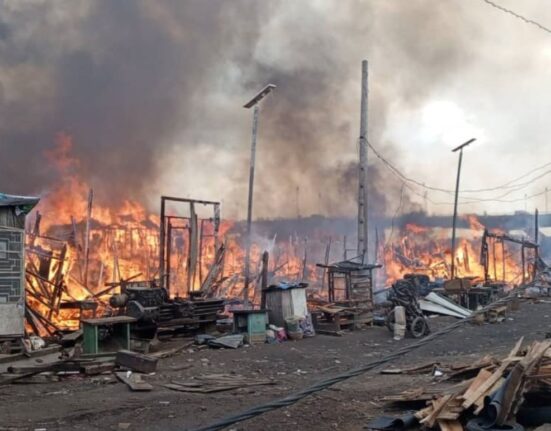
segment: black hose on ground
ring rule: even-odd
[[[514,298],[518,292],[518,288],[509,293],[507,297],[502,298],[483,308],[474,312],[466,318],[453,323],[442,329],[429,335],[382,358],[355,368],[330,378],[318,382],[313,385],[281,399],[268,402],[244,411],[242,413],[228,417],[212,424],[204,427],[194,429],[193,431],[217,431],[239,422],[250,419],[270,411],[289,406],[314,393],[321,391],[341,382],[363,374],[381,365],[385,364],[425,345],[437,338],[451,332],[466,323],[472,320],[478,315],[507,302]]]

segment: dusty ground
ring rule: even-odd
[[[152,392],[136,393],[106,376],[91,378],[76,377],[56,383],[0,386],[0,430],[139,430],[180,431],[211,423],[216,420],[269,400],[280,398],[317,381],[387,354],[414,340],[393,341],[385,327],[375,327],[367,330],[350,333],[342,337],[321,336],[277,345],[260,345],[233,350],[211,350],[189,351],[160,361],[157,373],[147,378],[155,387]],[[392,409],[378,401],[378,397],[421,385],[432,384],[430,376],[382,376],[375,370],[309,397],[288,408],[277,410],[233,426],[232,430],[257,430],[272,431],[285,429],[304,430],[361,430],[370,418]],[[499,324],[477,326],[467,325],[405,356],[392,364],[418,364],[434,358],[447,362],[463,362],[476,359],[486,353],[505,354],[520,336],[525,335],[527,340],[544,338],[551,329],[551,303],[523,303],[519,311],[508,313],[508,319]],[[272,386],[260,386],[213,394],[199,394],[175,392],[161,387],[164,383],[197,375],[222,372],[274,378],[279,384]],[[431,327],[435,330],[451,322],[448,318],[431,319]],[[179,371],[171,369],[186,364],[192,367]]]

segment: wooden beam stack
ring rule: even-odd
[[[513,421],[528,392],[543,389],[551,390],[551,340],[537,341],[522,349],[523,338],[521,338],[506,357],[499,362],[488,356],[477,362],[481,366],[476,377],[464,380],[457,385],[439,391],[433,387],[432,394],[422,394],[412,391],[406,391],[401,394],[384,397],[388,401],[411,401],[427,399],[427,406],[415,414],[420,423],[430,428],[438,426],[445,431],[461,430],[466,419],[472,415],[485,417],[492,423],[500,426]]]

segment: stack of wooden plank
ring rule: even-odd
[[[365,301],[351,301],[346,301],[317,306],[318,313],[313,317],[313,321],[316,331],[322,334],[337,335],[344,330],[353,330],[362,325],[371,325],[373,321],[373,317],[371,308],[364,305]]]
[[[501,426],[514,421],[519,408],[523,403],[527,393],[544,387],[548,392],[551,388],[551,340],[534,342],[522,351],[522,337],[507,356],[500,361],[496,361],[490,356],[486,356],[469,367],[465,367],[450,373],[448,377],[466,376],[465,371],[479,370],[475,377],[465,379],[456,385],[439,389],[434,387],[429,391],[418,389],[403,392],[397,395],[387,396],[383,400],[397,402],[427,400],[426,407],[418,411],[415,415],[421,424],[431,428],[438,425],[444,431],[461,430],[466,419],[473,416],[483,416],[492,424]],[[427,370],[427,367],[416,367],[420,370]],[[448,367],[449,371],[454,367]]]

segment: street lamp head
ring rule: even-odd
[[[452,148],[452,152],[455,152],[462,149],[463,148],[467,146],[476,140],[476,138],[471,138],[471,139],[467,141],[453,149]]]
[[[277,87],[273,84],[268,84],[249,101],[243,107],[248,109],[256,105],[257,104],[266,96],[273,90]]]

